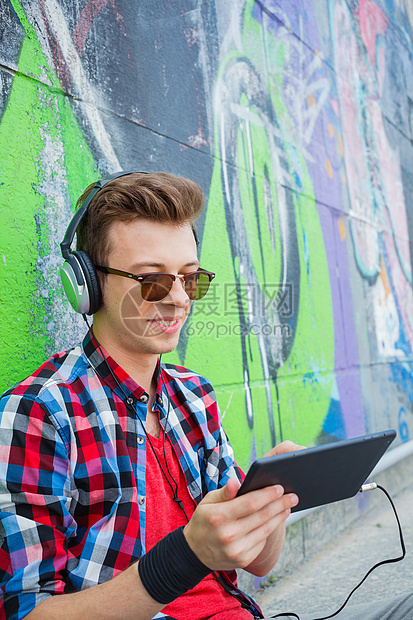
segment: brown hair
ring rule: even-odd
[[[144,173],[136,172],[115,179],[106,184],[91,201],[86,214],[80,223],[77,230],[77,249],[87,252],[94,264],[104,264],[110,252],[110,244],[109,231],[111,224],[115,221],[129,222],[139,218],[177,225],[188,223],[192,225],[202,211],[203,203],[203,196],[201,188],[194,182],[188,179],[163,172],[151,173]],[[94,183],[88,186],[77,202],[77,209],[81,206],[94,187]]]

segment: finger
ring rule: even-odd
[[[241,485],[240,481],[235,478],[230,478],[225,486],[219,489],[209,492],[203,499],[201,503],[203,504],[218,503],[227,501],[235,498],[239,489]]]
[[[282,495],[278,500],[270,502],[255,512],[249,513],[241,517],[233,518],[233,511],[231,511],[230,520],[226,520],[221,531],[222,538],[222,542],[226,544],[230,544],[234,541],[245,539],[251,532],[265,526],[269,523],[270,530],[274,525],[278,525],[283,522],[291,510],[291,507],[298,503],[298,497],[294,494]],[[278,515],[281,515],[279,523],[275,523],[273,519],[277,519]],[[228,510],[225,517],[228,518]],[[288,514],[285,514],[287,510]]]
[[[251,491],[239,497],[235,498],[231,505],[231,517],[235,519],[240,519],[244,517],[247,517],[259,511],[270,504],[278,500],[283,495],[284,491],[283,487],[280,485],[272,485],[262,489]]]
[[[277,450],[278,450],[278,454],[285,454],[294,451],[299,451],[303,449],[306,449],[306,446],[300,445],[293,442],[289,440],[285,440],[276,446]]]
[[[269,456],[274,456],[282,454],[286,454],[295,451],[299,451],[307,447],[300,445],[288,440],[286,440],[277,445],[264,455],[264,459]]]
[[[283,511],[275,516],[272,520],[250,531],[241,537],[237,537],[232,544],[228,545],[226,551],[231,562],[239,568],[244,568],[254,561],[262,551],[266,543],[269,536],[284,523],[287,518],[290,511]]]
[[[251,530],[243,537],[246,544],[251,549],[266,542],[269,536],[278,528],[283,524],[291,513],[291,509],[289,508],[276,513],[272,518],[259,524],[256,528]]]
[[[262,507],[261,509],[253,513],[237,519],[236,523],[232,527],[233,536],[241,538],[246,536],[251,532],[269,523],[274,523],[274,519],[277,519],[277,515],[281,515],[281,522],[285,520],[289,513],[285,516],[285,511],[291,511],[291,508],[298,503],[298,497],[294,494],[285,494],[275,501]]]

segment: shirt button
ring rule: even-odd
[[[143,403],[147,403],[149,399],[148,395],[145,392],[139,399],[140,402]]]
[[[141,436],[138,436],[137,441],[137,443],[141,445],[142,443],[143,445],[144,440],[145,439]]]
[[[138,500],[140,505],[143,505],[145,502],[145,497],[141,496],[139,496],[139,500]]]
[[[158,404],[161,406],[163,406],[163,401],[161,396],[158,396],[157,401],[158,399]]]
[[[129,397],[126,400],[127,404],[130,405],[134,405],[134,401],[133,398]]]

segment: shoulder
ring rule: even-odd
[[[171,377],[185,381],[192,379],[196,381],[208,382],[208,380],[197,372],[189,369],[184,366],[178,366],[175,364],[166,364],[162,361],[161,367],[164,373]]]
[[[68,351],[55,354],[25,379],[7,390],[0,398],[0,444],[5,445],[24,445],[27,441],[34,446],[43,441],[48,442],[48,451],[51,444],[56,454],[60,448],[62,459],[66,456],[70,449],[70,421],[68,412],[77,394],[82,392],[88,364],[80,346]]]
[[[170,402],[178,418],[188,418],[200,428],[204,428],[205,423],[209,431],[213,436],[220,431],[221,424],[219,408],[213,387],[208,379],[197,373],[184,367],[167,364],[162,364],[162,379]]]
[[[53,386],[71,385],[81,374],[86,372],[88,365],[87,359],[84,354],[81,344],[67,351],[56,353],[47,360],[30,375],[5,391],[0,397],[0,401],[4,403],[10,399],[19,398],[26,398],[30,400],[38,399],[45,392]]]
[[[162,363],[161,366],[163,373],[163,379],[177,387],[181,387],[182,389],[189,390],[200,396],[204,394],[210,395],[214,393],[213,387],[208,379],[197,373],[185,367],[171,364],[166,364]]]

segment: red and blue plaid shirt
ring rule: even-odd
[[[147,440],[144,430],[148,394],[109,357],[104,360],[90,331],[82,344],[67,352],[56,354],[27,379],[7,391],[0,400],[0,618],[21,619],[48,596],[81,590],[109,580],[127,568],[145,552],[146,495],[145,478]],[[219,411],[213,388],[206,379],[184,368],[161,364],[161,375],[152,409],[159,412],[159,419],[169,438],[184,473],[190,494],[197,504],[208,491],[224,486],[230,477],[242,478],[242,474],[235,462],[232,449],[220,423]],[[126,398],[130,399],[131,408],[124,405]],[[116,376],[119,386],[109,370],[108,364]],[[251,605],[249,609],[253,615],[257,610]],[[166,618],[161,613],[155,618]]]

